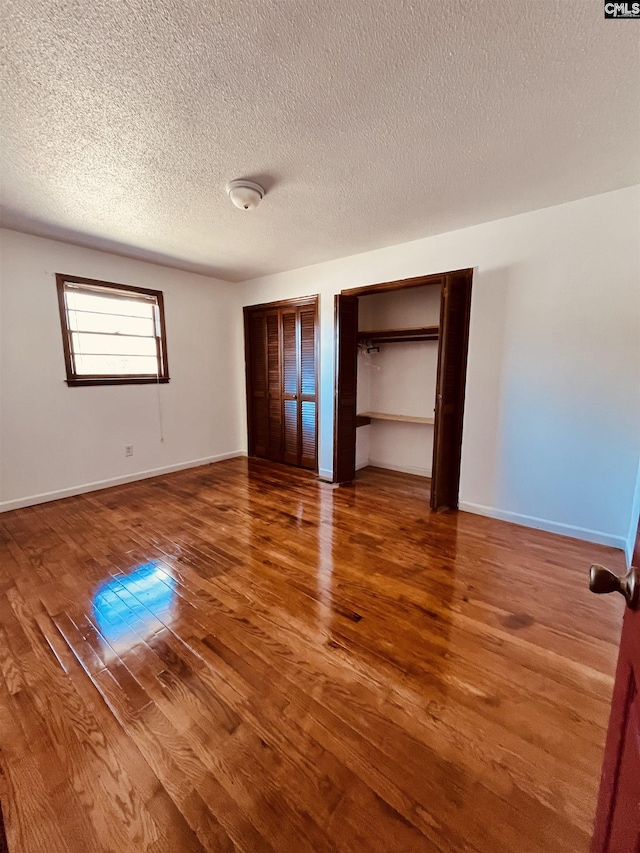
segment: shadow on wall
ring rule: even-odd
[[[187,261],[161,252],[140,248],[104,237],[97,237],[87,232],[62,226],[49,220],[23,214],[5,206],[2,211],[1,227],[38,237],[52,240],[136,260],[225,280],[229,280],[230,272],[227,268]]]
[[[498,507],[503,476],[501,448],[505,429],[505,398],[507,355],[507,334],[512,295],[513,283],[517,278],[517,264],[483,271],[474,270],[471,304],[471,321],[466,388],[464,425],[462,449],[461,500]],[[476,334],[476,329],[491,329],[491,337],[479,339]],[[473,481],[467,475],[465,461],[473,459]]]

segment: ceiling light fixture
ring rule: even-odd
[[[226,186],[226,191],[230,199],[235,206],[240,209],[247,210],[253,209],[258,206],[265,194],[264,189],[257,183],[247,180],[241,180],[230,181]]]

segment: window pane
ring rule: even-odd
[[[157,361],[155,357],[143,356],[129,356],[77,354],[75,358],[76,371],[79,376],[86,375],[156,375],[157,367]]]
[[[71,290],[66,290],[66,302],[68,309],[75,309],[94,312],[112,314],[121,314],[138,317],[146,317],[151,318],[153,314],[154,301],[122,297],[109,297],[94,293]]]
[[[160,292],[152,291],[148,294],[134,289],[126,290],[124,285],[111,285],[105,282],[72,283],[58,274],[57,281],[65,307],[62,318],[63,331],[68,342],[67,365],[67,378],[71,384],[75,378],[140,377],[151,379],[157,376],[168,382],[168,372],[165,360],[164,321],[159,301],[162,297]]]
[[[73,349],[76,354],[104,354],[150,356],[156,357],[156,344],[154,338],[141,338],[122,335],[110,335],[79,333],[74,332],[72,336]]]
[[[69,310],[68,314],[69,328],[73,331],[117,333],[127,335],[154,336],[155,332],[153,318],[129,317],[96,313],[87,313]]]

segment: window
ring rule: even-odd
[[[68,385],[90,385],[165,382],[169,382],[163,300],[163,292],[60,274],[56,274]]]

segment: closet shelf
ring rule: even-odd
[[[362,331],[358,331],[358,342],[370,342],[374,344],[424,341],[437,340],[439,335],[439,326],[431,326],[427,327]]]
[[[421,417],[405,415],[374,412],[365,412],[357,415],[357,426],[365,425],[372,420],[387,420],[399,422],[403,422],[423,424],[435,424],[434,417]],[[363,422],[358,423],[358,419],[363,419]],[[366,424],[364,421],[366,418]]]

